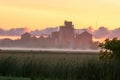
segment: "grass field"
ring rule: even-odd
[[[6,76],[1,78],[5,78],[3,79],[0,78],[2,80],[18,80],[22,79],[18,77],[29,77],[24,79],[26,80],[64,80],[120,80],[120,63],[108,62],[101,61],[100,62],[98,53],[84,52],[67,52],[41,51],[9,51],[5,50],[7,51],[0,51],[0,76]],[[19,78],[15,78],[9,79],[7,77],[17,77]]]
[[[18,77],[20,78],[12,77],[2,77],[1,75],[0,80],[32,80],[29,78],[24,78],[20,77],[22,78]]]

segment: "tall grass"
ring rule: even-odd
[[[32,79],[33,78],[41,79],[56,80],[120,80],[120,63],[116,61],[117,62],[112,61],[110,62],[100,61],[94,58],[95,59],[88,58],[90,59],[85,59],[81,61],[80,60],[78,57],[73,59],[68,58],[64,57],[59,58],[57,55],[55,60],[53,57],[49,59],[49,57],[42,57],[36,58],[36,56],[28,57],[23,58],[25,59],[18,58],[18,56],[1,56],[0,61],[0,76],[20,77],[28,77]]]

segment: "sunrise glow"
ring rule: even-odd
[[[27,27],[33,30],[34,29],[43,29],[47,27],[53,27],[58,26],[62,24],[64,20],[68,20],[73,21],[74,25],[75,23],[75,28],[85,28],[91,26],[95,29],[96,29],[100,26],[105,26],[109,28],[109,29],[113,29],[120,26],[120,22],[119,24],[120,18],[120,1],[118,0],[0,0],[0,28],[8,29],[11,28],[23,27]]]

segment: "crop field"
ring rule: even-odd
[[[97,52],[91,53],[93,52],[82,52],[84,53],[80,52],[58,52],[54,51],[56,52],[52,51],[9,51],[5,50],[7,51],[0,51],[0,57],[3,58],[8,57],[12,57],[17,59],[21,61],[22,60],[29,60],[29,58],[33,60],[40,60],[50,62],[50,63],[59,61],[60,60],[69,61],[67,62],[76,61],[81,62],[81,61],[89,59],[97,59],[98,57],[98,53]]]
[[[31,80],[30,78],[26,78],[18,77],[20,78],[14,77],[5,77],[1,76],[0,79],[1,80]]]
[[[26,80],[119,80],[120,78],[120,64],[111,62],[109,63],[100,61],[99,58],[99,54],[96,52],[69,52],[53,51],[21,51],[15,50],[17,51],[7,50],[1,50],[0,53],[0,76],[7,77],[17,77],[19,78],[11,79],[9,80],[22,80],[19,77],[24,77],[25,79]],[[5,80],[7,80],[6,78]]]

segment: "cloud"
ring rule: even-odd
[[[5,30],[1,28],[0,31],[0,36],[18,36],[24,33],[26,28],[12,28],[8,30]]]
[[[120,38],[120,28],[117,28],[113,30],[109,30],[109,29],[103,26],[101,26],[98,30],[94,30],[91,26],[85,29],[75,29],[75,33],[77,34],[81,34],[81,33],[85,31],[83,30],[87,30],[90,34],[91,33],[95,39],[99,39],[114,38],[115,37]],[[5,29],[0,28],[0,36],[21,36],[24,32],[28,32],[28,31],[32,34],[37,36],[44,35],[48,34],[46,35],[50,34],[55,31],[59,31],[59,27],[56,27],[52,28],[48,28],[41,30],[35,29],[37,30],[30,31],[30,29],[28,28],[12,28],[8,30],[3,30]]]
[[[94,31],[94,33],[93,33],[95,38],[107,38],[111,37],[111,31],[106,28],[103,26],[102,25],[99,29]]]
[[[30,32],[31,34],[39,36],[42,35],[46,34],[50,34],[55,31],[59,31],[59,27],[54,27],[56,28],[47,28],[43,30],[39,30],[37,29],[33,31]]]
[[[97,39],[103,39],[110,38],[111,39],[117,37],[115,38],[120,38],[120,28],[115,28],[117,29],[110,30],[107,28],[103,26],[101,27],[97,30],[96,29],[93,33],[94,35],[93,36]]]
[[[120,28],[115,28],[117,29],[112,30],[112,36],[110,37],[116,37],[120,38]]]
[[[53,28],[47,28],[43,30],[39,30],[37,29],[32,31],[31,32],[29,28],[12,28],[8,30],[3,30],[5,29],[0,28],[0,36],[19,36],[26,32],[28,32],[34,35],[40,36],[42,34],[50,34],[55,31],[59,31],[59,28],[57,27]]]

